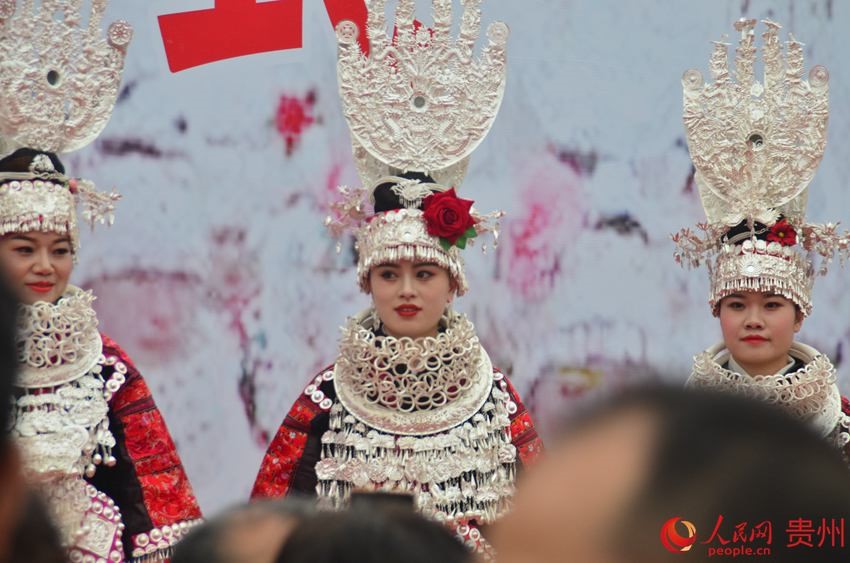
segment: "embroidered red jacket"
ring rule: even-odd
[[[106,335],[102,335],[104,357],[115,357],[127,367],[126,380],[110,400],[109,425],[117,443],[112,453],[118,462],[112,467],[100,466],[89,482],[112,499],[120,509],[124,525],[123,542],[126,559],[133,561],[157,561],[169,557],[173,546],[189,527],[201,518],[201,512],[167,427],[142,376],[125,352]],[[108,379],[114,367],[104,366],[104,376]]]
[[[315,467],[321,456],[321,437],[329,426],[329,405],[325,408],[313,399],[312,395],[305,392],[300,395],[282,423],[267,450],[253,488],[252,498],[280,497],[292,493],[315,495],[317,482]],[[506,379],[508,393],[518,409],[510,417],[512,442],[517,449],[519,467],[531,464],[542,451],[542,443],[535,429],[530,416],[513,386]],[[325,398],[334,400],[336,396],[333,381],[325,381],[319,388]],[[320,373],[332,370],[334,366],[330,366]]]

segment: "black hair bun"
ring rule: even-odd
[[[392,189],[396,184],[391,182],[387,182],[376,187],[373,192],[374,204],[374,212],[377,213],[406,208],[400,198]],[[436,183],[432,177],[424,173],[412,171],[400,174],[399,177],[414,180],[418,180],[422,183]]]
[[[1,159],[0,160],[0,172],[14,172],[23,173],[30,172],[30,166],[35,158],[40,155],[44,155],[48,157],[52,163],[56,171],[61,174],[65,174],[65,168],[63,164],[55,153],[43,151],[25,147],[18,149],[11,154]]]
[[[767,237],[770,232],[770,227],[760,222],[753,222],[752,230],[747,220],[744,220],[728,230],[722,239],[723,243],[740,245],[745,241],[755,237],[756,240],[762,240],[767,241]],[[777,220],[783,220],[782,216]]]

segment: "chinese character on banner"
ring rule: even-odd
[[[767,546],[772,544],[772,521],[764,521],[754,525],[751,532],[750,541],[757,539],[761,539],[766,540]]]
[[[721,525],[723,521],[723,516],[719,515],[715,526],[713,531],[707,540],[700,543],[705,544],[709,544],[716,540],[722,545],[727,545],[730,540],[726,539],[721,536],[719,532]]]
[[[787,547],[790,548],[801,546],[808,547],[813,547],[813,538],[816,532],[812,520],[808,520],[800,518],[798,519],[790,520],[786,531],[788,535],[788,540]]]
[[[844,518],[828,520],[824,517],[818,528],[817,532],[819,539],[818,547],[824,547],[829,537],[829,547],[845,547],[844,534],[845,526],[845,522]]]
[[[732,542],[737,543],[746,543],[750,541],[750,536],[747,532],[747,522],[741,522],[734,527],[733,533]]]
[[[161,15],[158,19],[170,70],[175,73],[190,68],[226,59],[261,53],[301,48],[303,44],[303,0],[277,0],[260,2],[256,0],[216,0],[213,9],[200,10]],[[342,20],[352,20],[362,31],[366,28],[367,12],[364,0],[323,0],[331,22],[334,27]],[[368,39],[363,31],[359,37],[361,48],[368,53]]]

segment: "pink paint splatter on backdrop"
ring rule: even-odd
[[[275,127],[285,143],[286,156],[291,156],[298,145],[302,136],[310,127],[321,122],[321,118],[314,115],[314,109],[317,99],[316,90],[311,90],[302,97],[286,94],[280,96],[275,116]]]
[[[351,147],[348,143],[331,147],[330,164],[324,172],[325,182],[317,186],[311,185],[310,190],[315,192],[316,204],[322,214],[331,214],[331,204],[341,201],[340,186],[347,186],[351,187],[360,186],[361,182],[352,158]]]
[[[510,287],[527,300],[537,301],[547,298],[553,289],[556,279],[565,273],[563,257],[573,246],[576,238],[584,228],[586,210],[581,195],[581,180],[572,166],[565,165],[550,153],[545,153],[540,161],[530,164],[518,203],[519,211],[514,218],[509,218],[505,225],[506,239],[500,247],[501,262],[507,265],[507,281]]]
[[[207,296],[214,307],[224,309],[229,317],[228,325],[238,338],[241,355],[241,371],[238,383],[238,393],[257,445],[265,446],[270,438],[269,432],[258,423],[256,402],[257,388],[256,381],[261,371],[273,369],[272,362],[266,358],[266,335],[258,329],[261,313],[257,300],[263,288],[259,256],[256,250],[248,247],[245,229],[233,227],[221,227],[211,232],[212,244],[210,256],[211,268],[207,283]]]
[[[261,313],[257,300],[263,288],[259,258],[255,250],[248,247],[244,229],[223,227],[214,230],[211,236],[208,271],[203,274],[137,269],[129,269],[88,280],[82,286],[93,289],[98,298],[95,304],[103,328],[143,366],[162,366],[178,362],[192,350],[191,339],[196,330],[193,324],[200,308],[226,312],[228,327],[238,340],[241,356],[238,392],[244,406],[246,415],[257,443],[265,447],[270,433],[259,426],[256,416],[256,380],[260,372],[273,369],[266,353],[266,339],[260,327]]]
[[[241,317],[254,299],[261,293],[262,285],[258,255],[253,249],[247,248],[246,233],[243,228],[229,227],[221,227],[213,230],[211,237],[213,242],[210,253],[211,272],[207,280],[209,297],[218,305],[226,309],[236,318]],[[246,336],[237,329],[241,343]]]
[[[92,289],[97,298],[94,304],[102,329],[113,338],[142,366],[156,367],[177,361],[186,354],[193,331],[192,324],[197,308],[202,305],[203,293],[200,289],[200,276],[184,272],[173,272],[131,268],[84,281],[81,285],[88,289]]]
[[[337,202],[341,197],[339,190],[341,184],[341,180],[345,166],[341,160],[335,160],[326,173],[326,179],[323,190],[317,196],[317,204],[322,213],[329,214],[331,211],[331,204]]]

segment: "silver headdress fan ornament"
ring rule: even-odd
[[[695,179],[708,222],[699,225],[702,236],[686,228],[672,236],[677,245],[676,260],[687,267],[707,263],[711,282],[709,303],[716,315],[719,301],[732,293],[748,291],[773,292],[792,300],[806,316],[811,310],[811,291],[816,273],[824,274],[833,256],[838,253],[843,262],[847,255],[850,237],[838,233],[835,224],[818,225],[805,222],[808,187],[824,154],[828,113],[828,71],[822,66],[812,67],[807,80],[803,79],[803,45],[792,37],[786,43],[784,57],[778,36],[780,25],[766,19],[762,50],[765,77],[762,83],[754,77],[756,20],[741,19],[734,25],[740,36],[735,59],[735,81],[730,76],[726,43],[716,42],[709,66],[714,82],[706,85],[700,70],[687,70],[682,79],[684,90],[684,118],[688,147],[696,170]],[[820,268],[812,262],[819,255]]]
[[[109,26],[106,37],[102,37],[101,23],[107,0],[91,0],[91,8],[83,26],[82,0],[42,0],[39,7],[33,0],[0,0],[0,134],[8,150],[23,147],[42,153],[67,153],[87,146],[99,135],[109,120],[118,95],[126,51],[132,36],[132,28],[126,21],[116,21]],[[46,154],[38,154],[33,159],[28,172],[0,172],[0,235],[16,232],[44,231],[69,234],[75,253],[79,245],[75,205],[82,203],[84,219],[91,223],[112,223],[114,206],[119,194],[98,192],[91,181],[70,178],[59,172]]]
[[[388,37],[384,13],[387,0],[368,0],[367,32],[370,43],[370,55],[363,54],[357,42],[359,28],[349,20],[338,24],[338,79],[344,114],[350,129],[354,155],[362,186],[359,190],[341,186],[342,200],[333,206],[333,212],[326,222],[335,238],[354,231],[359,256],[358,272],[361,288],[368,292],[368,274],[373,265],[418,259],[437,263],[450,271],[460,295],[468,289],[459,252],[474,235],[492,231],[497,240],[499,212],[480,216],[470,209],[471,202],[454,197],[465,176],[470,155],[488,133],[498,113],[505,90],[508,27],[500,21],[488,26],[489,43],[477,58],[473,50],[481,28],[481,0],[466,0],[457,38],[452,36],[453,0],[433,0],[434,27],[430,30],[414,20],[415,0],[398,0],[393,38]],[[438,237],[428,222],[426,208],[435,201],[434,194],[444,194],[441,205],[452,198],[449,214],[464,206],[475,226],[457,241]],[[364,211],[369,198],[374,205],[374,189],[390,183],[403,208],[371,215]],[[418,173],[434,181],[410,178],[408,173]]]

